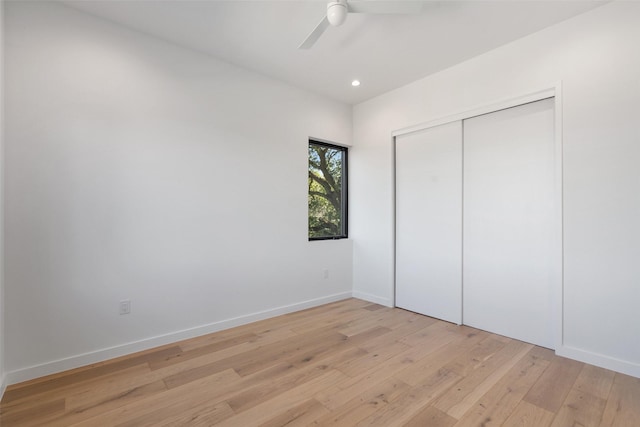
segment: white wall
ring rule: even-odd
[[[557,353],[640,376],[640,324],[637,320],[637,305],[640,299],[640,185],[638,166],[640,159],[640,131],[637,123],[640,110],[640,57],[638,47],[640,36],[640,2],[617,2],[606,5],[354,107],[354,142],[351,171],[351,236],[354,240],[354,295],[389,304],[393,303],[393,167],[391,131],[535,91],[563,81],[564,198],[564,344]]]
[[[5,314],[4,303],[4,205],[4,109],[4,1],[0,1],[0,399],[2,398],[6,385],[5,381],[4,358],[4,353],[5,325],[4,318]]]
[[[313,242],[307,241],[307,144],[309,136],[350,144],[352,108],[53,3],[13,2],[7,4],[6,135],[6,368],[10,383],[267,316],[351,296],[352,248],[350,240]],[[128,297],[133,302],[131,315],[118,316],[118,302]],[[323,269],[329,269],[329,279],[323,279]]]

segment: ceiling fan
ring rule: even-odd
[[[421,12],[422,8],[422,1],[386,0],[371,0],[357,1],[338,0],[327,3],[327,13],[320,22],[299,47],[299,49],[310,49],[329,26],[340,26],[345,22],[348,13],[387,14],[416,14]]]

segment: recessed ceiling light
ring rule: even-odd
[[[360,81],[358,80],[353,80],[351,84],[352,84],[353,87],[356,87],[360,85]]]

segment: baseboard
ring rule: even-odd
[[[391,299],[382,297],[372,294],[366,292],[358,291],[354,290],[352,294],[354,298],[356,298],[371,302],[389,307],[393,307],[393,302]]]
[[[227,329],[280,315],[302,310],[352,297],[352,292],[344,292],[323,297],[236,317],[192,328],[166,334],[74,356],[9,372],[8,371],[2,381],[3,391],[5,386],[22,382],[99,362],[168,344]]]
[[[634,363],[587,351],[571,347],[565,345],[558,349],[556,349],[556,354],[559,356],[565,357],[614,371],[629,375],[640,379],[640,364]]]
[[[6,375],[3,374],[0,378],[0,401],[1,401],[7,386]]]

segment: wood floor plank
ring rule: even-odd
[[[105,397],[84,406],[80,406],[72,408],[67,407],[66,413],[47,420],[47,426],[52,427],[64,427],[77,422],[91,418],[115,408],[119,408],[128,404],[151,398],[158,395],[167,390],[163,381],[157,381],[152,383],[142,385],[131,389],[121,393]]]
[[[445,322],[438,322],[400,339],[399,342],[413,347],[425,345],[434,345],[432,346],[444,345],[454,340],[461,338],[462,334],[458,327],[452,325]]]
[[[464,337],[459,336],[451,340],[446,335],[442,341],[435,341],[430,345],[414,347],[414,351],[419,353],[415,356],[408,357],[403,369],[395,374],[396,377],[411,385],[418,385],[435,372],[451,361],[457,354],[466,350],[476,345],[481,341],[486,338],[485,334],[480,333]]]
[[[430,402],[449,388],[453,386],[460,380],[459,376],[451,371],[441,369],[434,373],[421,384],[417,386],[412,387],[394,402],[379,409],[371,415],[356,425],[361,426],[381,426],[385,427],[402,426],[428,406]]]
[[[608,398],[613,383],[615,372],[591,365],[585,364],[582,370],[578,376],[574,385],[574,388],[579,391],[585,392],[605,400]]]
[[[141,391],[149,384],[158,382],[163,381],[166,376],[176,374],[180,365],[173,364],[161,369],[152,371],[148,370],[144,373],[134,373],[129,370],[125,371],[128,375],[114,376],[107,381],[87,387],[81,388],[78,393],[68,395],[66,399],[67,412],[75,414],[84,413],[85,417],[89,415],[94,415],[100,411],[104,411],[117,406],[125,404],[129,400],[140,397]],[[259,381],[278,377],[288,370],[288,364],[285,368],[281,366],[271,371],[266,371],[254,380]],[[184,362],[184,369],[188,369],[193,361],[189,360]],[[241,385],[245,387],[250,385],[250,380]],[[233,372],[234,380],[240,377]],[[117,398],[125,395],[127,399]],[[232,384],[239,384],[235,380]],[[107,404],[98,404],[105,401]],[[135,388],[139,390],[132,393]],[[75,415],[74,419],[80,418]]]
[[[303,340],[297,336],[290,339],[268,344],[260,347],[253,348],[243,353],[238,354],[184,371],[175,374],[165,378],[165,382],[169,388],[177,387],[211,374],[223,371],[230,368],[235,370],[241,376],[250,374],[278,363],[278,358],[293,354],[302,346],[306,344],[326,345],[332,342],[336,343],[345,339],[344,335],[334,332],[329,332],[315,337],[306,336]]]
[[[498,426],[507,425],[505,422],[520,403],[522,399],[546,369],[550,362],[545,359],[540,359],[536,354],[535,349],[533,349],[515,365],[462,416],[456,427]]]
[[[172,390],[171,397],[178,396],[178,401],[183,394],[189,395],[198,392],[198,397],[191,403],[198,405],[216,403],[230,398],[260,385],[267,385],[286,377],[296,370],[290,363],[281,363],[264,370],[242,378],[232,369],[192,382],[187,383]],[[356,348],[348,348],[342,352],[336,353],[315,364],[319,366],[329,366],[334,363],[339,363],[350,358],[364,354],[363,350]],[[154,412],[155,416],[161,419],[167,418],[163,414],[177,411],[175,403],[164,399],[159,399],[160,409]],[[131,406],[124,408],[127,412],[143,412],[142,417],[136,422],[142,422],[144,417],[146,402],[142,402],[136,406]],[[195,411],[190,407],[185,408],[186,403],[179,403],[181,410],[188,412]],[[111,412],[116,417],[120,417],[119,412]],[[207,401],[198,403],[205,396]],[[111,418],[104,418],[108,421]]]
[[[620,373],[616,373],[600,425],[602,427],[615,427],[640,426],[640,378],[631,377]]]
[[[13,427],[38,426],[56,427],[167,426],[306,426],[310,425],[463,427],[520,426],[553,427],[573,426],[640,427],[640,379],[555,356],[553,351],[465,326],[459,326],[400,309],[385,307],[355,299],[348,299],[190,339],[8,387],[0,406],[0,425]]]
[[[556,414],[559,410],[581,371],[583,367],[583,363],[560,357],[555,357],[547,369],[527,394],[524,398],[524,400],[541,408]]]
[[[269,422],[273,414],[283,413],[292,409],[306,401],[312,398],[318,389],[323,389],[344,378],[344,374],[334,370],[330,370],[319,377],[317,377],[304,384],[290,390],[240,413],[218,425],[227,427],[232,426],[244,426],[257,425]]]
[[[513,341],[508,344],[498,353],[489,359],[471,374],[466,377],[439,399],[434,406],[444,411],[454,418],[459,419],[486,393],[515,365],[530,351],[533,345],[524,343],[517,341]],[[483,372],[486,367],[490,367],[488,371]]]
[[[34,425],[40,424],[42,420],[46,420],[58,416],[63,416],[65,412],[65,401],[63,397],[55,400],[49,401],[42,403],[35,403],[25,408],[9,413],[2,413],[0,425],[8,426],[17,425],[18,423],[23,426]]]
[[[406,423],[403,427],[451,427],[456,424],[457,420],[447,414],[432,406],[428,406],[417,414]]]
[[[208,346],[234,339],[251,335],[252,336],[256,336],[267,333],[272,332],[272,329],[266,329],[262,331],[249,330],[245,327],[238,327],[189,339],[177,343],[183,352],[194,350],[200,347]],[[287,330],[291,328],[283,327],[276,329],[281,330]]]
[[[344,348],[352,347],[356,347],[370,339],[384,335],[390,331],[390,329],[378,326],[341,340],[334,343],[321,343],[317,346],[308,346],[308,350],[299,352],[286,359],[296,367],[300,367],[310,363],[310,362],[322,360],[323,358],[340,351]]]
[[[497,340],[491,337],[488,337],[466,351],[462,351],[459,356],[453,358],[445,367],[461,376],[466,376],[473,373],[489,359],[505,347],[506,343],[500,340]]]
[[[227,398],[264,382],[269,382],[288,374],[294,368],[288,364],[280,364],[246,377],[241,377],[232,369],[227,370],[172,389],[154,402],[145,401],[125,407],[117,411],[111,411],[112,417],[105,420],[120,417],[122,412],[140,414],[138,422],[143,422],[146,413],[153,412],[156,419],[164,419],[181,408],[187,412],[191,412],[193,407],[220,402]],[[194,399],[183,401],[183,395],[189,396],[196,393],[198,394]]]
[[[368,353],[355,345],[351,345],[345,340],[326,346],[307,350],[283,359],[288,363],[297,368],[302,368],[311,364],[325,361],[325,359],[329,359],[333,367],[336,364],[347,363],[352,360],[365,356]],[[335,356],[343,353],[346,357],[341,357],[340,360],[336,360]],[[351,355],[349,358],[345,355]]]
[[[118,384],[123,383],[125,384],[123,388],[127,388],[133,383],[147,383],[143,376],[150,372],[147,363],[137,365],[123,369],[104,376],[100,376],[95,378],[77,383],[67,383],[56,388],[51,389],[33,396],[26,395],[21,398],[7,402],[3,401],[1,407],[1,414],[10,414],[16,411],[21,411],[27,409],[33,405],[36,395],[38,404],[42,404],[62,399],[67,399],[73,396],[92,395],[95,391],[98,395],[102,389],[110,387],[114,383]]]
[[[325,389],[319,391],[313,396],[327,408],[334,410],[345,405],[349,402],[358,397],[370,389],[372,385],[385,381],[393,376],[394,368],[394,364],[387,361],[374,370],[369,370],[362,374],[355,377],[344,377],[343,381],[336,383]]]
[[[257,340],[261,340],[271,342],[277,341],[279,339],[286,339],[298,335],[291,328],[291,324],[282,323],[282,319],[279,323],[274,323],[272,319],[267,319],[272,321],[266,324],[266,320],[229,329],[185,340],[177,343],[183,352],[196,349],[200,347],[217,343],[242,336],[246,334],[253,334],[258,336]]]
[[[377,350],[385,346],[394,344],[397,341],[422,329],[437,323],[437,320],[423,316],[416,317],[412,312],[410,317],[399,318],[395,317],[394,325],[389,325],[391,332],[382,336],[370,340],[360,345],[364,349],[368,351],[373,350]],[[389,316],[390,318],[394,318],[394,316]]]
[[[25,386],[13,387],[8,387],[3,397],[3,402],[7,403],[21,398],[26,396],[30,397],[69,385],[74,386],[79,383],[101,377],[126,368],[146,363],[152,360],[161,359],[170,355],[179,353],[181,350],[177,344],[154,351],[149,351],[135,354],[124,358],[120,358],[110,362],[105,362],[92,365],[93,367],[89,369],[85,368],[71,371],[63,375],[58,374],[48,379]]]
[[[334,303],[325,310],[315,310],[311,309],[303,311],[301,316],[294,321],[287,319],[289,328],[295,332],[303,334],[315,330],[320,330],[340,327],[346,324],[356,322],[371,315],[367,310],[361,309],[365,304],[344,304]]]
[[[287,360],[291,358],[296,358],[299,354],[301,349],[306,348],[308,353],[314,354],[332,346],[347,341],[348,337],[332,331],[331,333],[314,335],[310,334],[300,336],[286,342],[279,343],[275,345],[262,347],[258,350],[233,357],[228,360],[230,364],[239,375],[245,376],[259,371],[282,360]]]
[[[201,368],[211,365],[226,359],[232,359],[240,355],[247,354],[258,351],[265,346],[272,345],[296,338],[298,335],[286,329],[272,329],[265,333],[260,332],[257,339],[245,342],[210,353],[203,354],[193,358],[187,357],[180,363],[170,363],[162,367],[156,366],[165,379],[171,376],[186,372],[192,369]],[[174,384],[169,384],[170,388]],[[188,378],[184,379],[188,382]]]
[[[389,359],[405,352],[410,349],[407,345],[397,342],[383,347],[371,352],[366,352],[365,356],[359,358],[346,361],[336,366],[336,369],[351,377],[355,377],[365,372],[380,366],[380,364]]]
[[[289,427],[302,426],[306,426],[312,424],[317,419],[328,413],[328,410],[321,404],[314,399],[310,399],[294,407],[289,409],[282,413],[259,425],[259,427],[280,427],[285,426]]]
[[[276,378],[270,382],[263,382],[251,388],[246,389],[232,397],[224,399],[235,412],[239,413],[289,390],[306,383],[313,379],[324,375],[328,368],[326,365],[317,365],[302,369],[295,369],[287,375]]]
[[[557,357],[556,356],[554,352],[554,351],[550,349],[537,346],[536,346],[531,350],[530,354],[536,357],[537,358],[546,360],[550,362]]]
[[[319,392],[315,397],[329,408],[335,409],[358,396],[366,390],[373,384],[386,380],[393,376],[405,382],[405,378],[413,378],[409,375],[398,375],[406,372],[409,368],[431,355],[433,349],[429,346],[420,346],[411,348],[388,359],[383,361],[358,375],[350,377],[326,390]],[[452,356],[441,347],[437,357],[428,357],[435,361],[428,371],[421,364],[420,368],[420,380],[411,386],[428,381]],[[335,365],[336,369],[341,369],[341,365]]]
[[[419,319],[407,313],[402,313],[386,308],[377,311],[373,312],[365,312],[367,315],[356,320],[357,321],[348,322],[336,330],[341,333],[350,336],[357,334],[365,330],[380,326],[387,328],[394,329],[406,323],[409,319],[414,322]],[[436,323],[432,318],[431,322],[423,319],[420,323],[424,323],[426,325],[430,323]]]
[[[551,426],[554,427],[576,426],[587,427],[598,427],[601,421],[603,412],[606,404],[605,400],[585,392],[582,392],[574,388],[569,393],[564,403],[557,414]]]
[[[396,400],[406,392],[411,387],[401,381],[393,379],[389,379],[373,385],[369,384],[369,388],[363,391],[356,397],[335,409],[323,417],[316,420],[312,425],[322,426],[329,425],[337,425],[346,427],[355,425],[362,420],[378,410],[383,406],[387,405]]]
[[[222,401],[219,394],[224,393],[226,386],[233,386],[240,378],[232,369],[214,374],[186,384],[181,387],[170,389],[153,398],[145,399],[130,403],[100,414],[96,416],[80,422],[67,424],[82,427],[105,426],[112,426],[129,423],[131,425],[138,423],[145,423],[151,420],[162,420],[179,413],[187,413],[193,408],[212,402],[216,403]]]
[[[147,416],[133,421],[118,425],[117,427],[148,427],[181,426],[206,427],[214,425],[235,415],[233,411],[226,402],[214,402],[208,401],[186,410],[181,407],[175,415],[166,417],[158,418],[156,414],[152,417]]]
[[[140,392],[146,385],[157,383],[157,389],[166,389],[162,376],[150,371],[144,372],[127,370],[130,376],[118,376],[106,381],[97,382],[87,386],[83,387],[76,392],[66,394],[66,405],[67,411],[82,412],[88,408],[99,405],[103,402],[115,400],[120,396],[132,397]]]
[[[483,424],[489,427],[502,425],[506,426],[521,427],[546,427],[550,426],[555,414],[525,401],[521,401],[509,418],[503,423],[505,424],[492,423],[493,420],[489,419]],[[565,426],[569,427],[570,425]]]
[[[377,304],[369,304],[371,305],[364,306],[363,309],[371,311],[375,311],[386,308],[384,306]]]
[[[321,376],[335,365],[352,358],[358,357],[364,353],[362,349],[344,347],[341,352],[334,352],[326,357],[316,360],[301,368],[297,368],[292,364],[286,361],[280,364],[278,369],[270,368],[248,376],[241,377],[241,380],[224,388],[216,395],[225,399],[236,412],[240,412],[265,401],[273,398],[291,389],[307,383],[312,379]]]
[[[255,342],[259,339],[259,335],[252,333],[245,333],[240,335],[197,347],[189,350],[185,350],[182,345],[180,347],[181,351],[162,359],[155,360],[149,363],[149,367],[154,370],[177,363],[181,363],[187,360],[195,358],[239,345],[245,343]]]
[[[349,337],[353,336],[376,327],[379,327],[382,322],[384,316],[380,316],[379,313],[371,313],[372,315],[364,317],[360,319],[356,322],[351,322],[337,329],[338,332]]]
[[[343,310],[339,312],[333,311],[320,314],[303,319],[290,326],[290,329],[298,334],[305,334],[314,331],[328,330],[330,329],[337,330],[359,322],[362,319],[370,319],[371,313],[365,310],[351,311]]]

